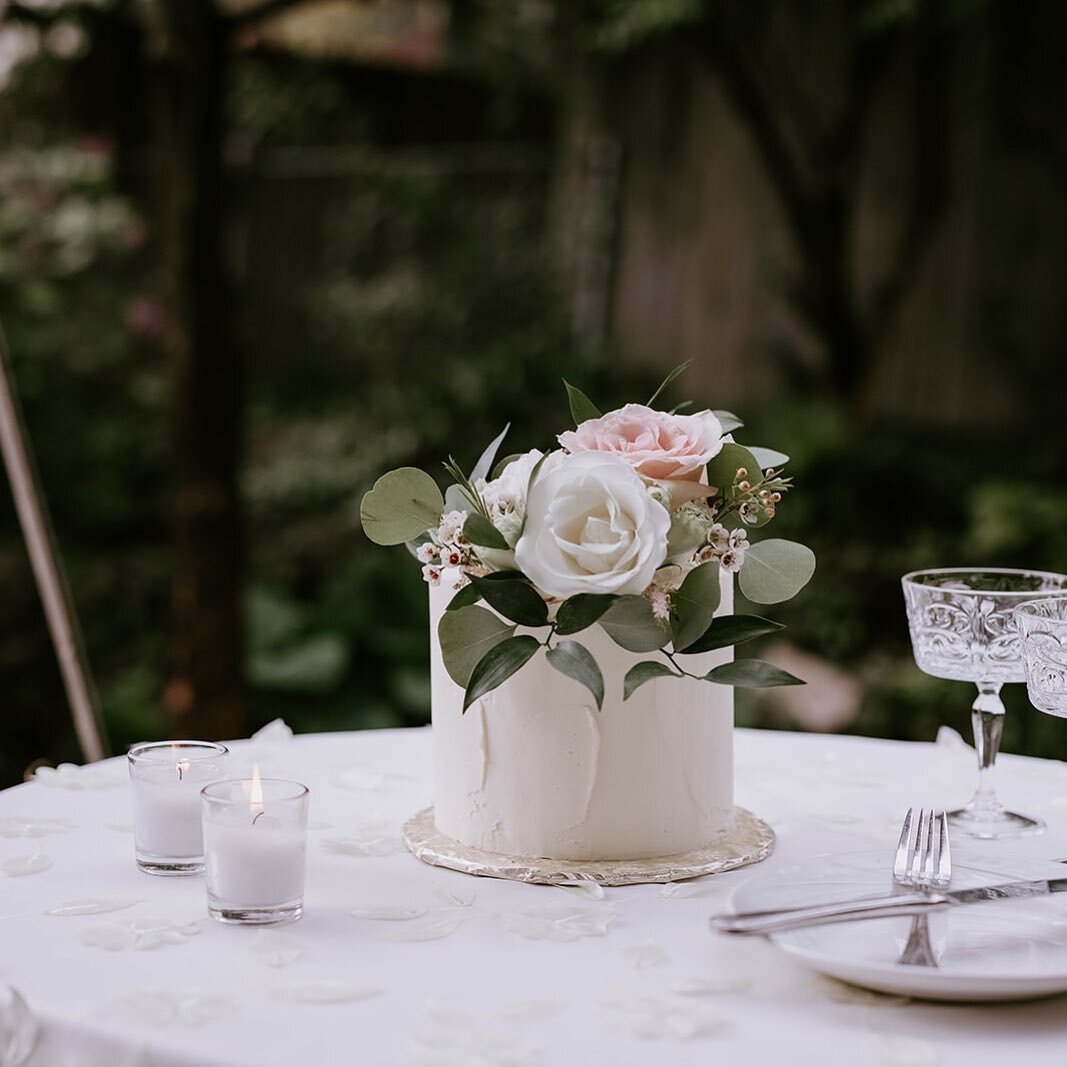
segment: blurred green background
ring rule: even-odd
[[[1059,114],[1067,77],[1056,45],[1067,29],[1067,5],[1036,0],[820,0],[793,5],[761,0],[227,0],[0,0],[0,308],[25,419],[84,632],[112,750],[188,727],[223,737],[282,717],[298,732],[425,724],[429,713],[427,604],[418,566],[403,550],[374,547],[359,531],[358,500],[381,472],[405,463],[436,471],[450,453],[468,467],[507,421],[510,451],[547,446],[569,423],[563,376],[606,407],[647,397],[672,366],[693,359],[671,397],[740,414],[740,440],[789,452],[795,485],[771,528],[816,550],[817,575],[800,597],[771,613],[789,627],[763,654],[810,681],[803,689],[737,697],[740,724],[931,740],[943,724],[969,735],[969,687],[921,675],[911,657],[898,578],[911,568],[975,564],[1067,570],[1067,439],[1057,410],[1067,316],[1060,283],[1067,265],[1067,136]],[[0,493],[0,787],[19,781],[33,762],[81,759],[10,493]],[[1067,725],[1034,712],[1017,684],[1006,688],[1005,750],[1067,759]],[[226,521],[198,528],[187,502],[218,491]]]

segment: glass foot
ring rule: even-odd
[[[966,807],[948,814],[948,820],[952,833],[979,839],[1013,838],[1043,832],[1045,823],[1039,819],[1006,810],[1002,808],[984,809]]]

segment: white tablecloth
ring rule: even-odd
[[[66,772],[0,792],[0,918],[0,982],[19,990],[43,1028],[31,1067],[172,1067],[253,1064],[263,1067],[435,1064],[523,1067],[527,1065],[760,1064],[1001,1066],[1024,1058],[1029,1067],[1067,1063],[1067,998],[982,1006],[925,1003],[864,992],[809,972],[766,941],[713,935],[706,922],[741,881],[816,853],[892,848],[903,812],[910,805],[966,801],[975,782],[974,753],[959,743],[907,744],[855,738],[738,730],[736,740],[737,802],[770,822],[779,837],[775,854],[763,864],[673,887],[639,886],[606,889],[601,899],[576,890],[480,879],[419,863],[400,844],[402,822],[430,802],[428,728],[255,740],[234,744],[233,770],[259,763],[262,773],[299,779],[311,787],[312,805],[305,916],[296,924],[265,930],[224,926],[207,917],[202,879],[146,877],[134,868],[128,776],[122,758]],[[1049,821],[1045,835],[1003,846],[1005,854],[1067,858],[1067,767],[1058,763],[1001,756],[998,785],[1004,799]]]

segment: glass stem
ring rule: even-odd
[[[972,706],[972,726],[979,767],[979,785],[970,806],[989,811],[995,811],[1001,808],[994,789],[994,769],[1002,734],[1005,710],[999,695],[1002,685],[998,683],[978,683],[979,694]]]

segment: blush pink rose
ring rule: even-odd
[[[714,414],[706,411],[691,415],[674,415],[637,404],[630,404],[597,418],[586,420],[575,429],[559,435],[558,441],[569,453],[594,452],[611,453],[629,464],[642,476],[651,480],[672,480],[699,481],[703,466],[720,451],[724,443],[722,426]]]

